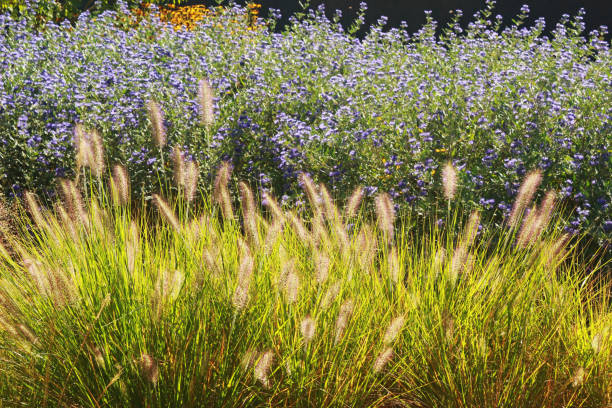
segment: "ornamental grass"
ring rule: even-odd
[[[612,319],[610,285],[596,259],[580,262],[579,241],[559,234],[559,219],[546,213],[550,203],[521,202],[516,225],[509,222],[499,229],[481,228],[479,212],[464,217],[464,210],[449,199],[450,223],[439,227],[433,217],[430,229],[411,229],[410,214],[396,214],[391,196],[383,192],[376,196],[377,219],[364,212],[359,188],[341,209],[324,187],[305,174],[299,175],[312,211],[303,217],[280,206],[269,192],[264,195],[264,209],[255,204],[257,194],[245,182],[237,183],[227,162],[220,166],[211,197],[198,191],[184,195],[186,185],[176,176],[178,195],[159,190],[152,201],[130,202],[128,178],[122,165],[97,163],[106,173],[92,166],[79,169],[80,178],[60,181],[64,194],[50,208],[43,208],[32,192],[14,215],[17,234],[4,234],[0,255],[0,403],[7,406],[220,407],[299,406],[408,407],[600,407],[612,404]],[[230,200],[229,195],[239,189],[241,201]],[[531,231],[528,239],[520,237],[526,229]]]

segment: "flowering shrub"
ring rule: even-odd
[[[573,215],[569,229],[588,228],[606,240],[612,230],[612,141],[610,123],[612,101],[609,44],[602,40],[606,28],[582,36],[582,16],[563,16],[551,37],[542,36],[543,19],[530,28],[520,26],[528,11],[526,7],[510,27],[501,27],[501,17],[489,18],[493,5],[489,2],[488,9],[476,15],[464,33],[455,20],[437,37],[433,19],[411,36],[405,29],[383,30],[386,20],[383,16],[361,41],[346,33],[335,18],[330,21],[321,10],[311,10],[302,18],[293,17],[291,27],[282,33],[245,29],[244,18],[253,12],[235,5],[212,12],[190,30],[174,29],[154,12],[130,32],[116,26],[117,12],[106,12],[94,18],[84,13],[74,27],[50,24],[44,32],[33,32],[7,15],[0,16],[0,183],[7,194],[28,188],[52,194],[55,176],[69,176],[74,159],[72,136],[75,123],[98,129],[105,138],[107,160],[128,165],[136,194],[152,194],[151,181],[171,177],[167,157],[175,144],[201,163],[202,176],[210,178],[211,169],[224,159],[231,160],[236,175],[278,195],[288,205],[300,205],[304,198],[295,180],[300,170],[329,185],[336,197],[346,197],[355,186],[363,185],[370,196],[380,190],[389,191],[397,205],[424,213],[440,208],[441,219],[445,213],[440,191],[441,168],[449,159],[459,169],[456,198],[464,205],[507,215],[521,179],[530,169],[543,169],[542,190],[556,189]],[[156,99],[163,110],[169,143],[160,153],[150,140],[146,101]],[[215,92],[213,125],[207,130],[198,122],[197,82],[206,76]]]

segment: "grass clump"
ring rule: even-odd
[[[94,164],[77,180],[61,180],[63,195],[52,210],[41,208],[35,195],[28,193],[17,223],[20,233],[5,237],[9,249],[0,252],[0,400],[12,405],[73,406],[222,407],[269,406],[551,407],[566,406],[599,407],[612,403],[610,281],[595,277],[602,264],[591,263],[591,270],[577,260],[577,244],[551,229],[546,202],[525,214],[531,202],[517,204],[517,224],[501,230],[479,229],[480,215],[475,211],[462,226],[458,209],[448,210],[455,222],[442,229],[433,224],[429,232],[414,232],[407,217],[397,219],[391,197],[383,192],[376,197],[377,219],[370,219],[360,210],[362,191],[357,189],[342,212],[324,187],[303,174],[299,177],[313,213],[307,220],[281,208],[268,192],[263,199],[267,210],[261,212],[247,183],[238,183],[242,203],[237,209],[228,196],[234,185],[231,166],[226,162],[219,168],[212,199],[196,200],[185,178],[175,177],[179,190],[190,191],[175,197],[154,196],[155,207],[129,201],[126,169],[114,166],[109,189]],[[530,174],[522,191],[529,191]]]

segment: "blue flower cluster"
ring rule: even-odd
[[[147,192],[158,175],[169,176],[170,169],[151,140],[146,101],[154,97],[163,108],[169,143],[161,155],[167,157],[173,145],[179,144],[199,163],[205,180],[221,160],[230,159],[238,177],[272,191],[288,205],[303,201],[295,176],[303,170],[329,185],[336,197],[346,197],[356,185],[363,185],[367,194],[389,190],[399,207],[411,207],[423,212],[442,207],[440,167],[450,159],[459,171],[458,201],[467,205],[507,215],[523,176],[534,167],[544,170],[543,188],[559,191],[572,215],[570,231],[588,228],[606,240],[612,230],[612,128],[611,51],[604,38],[606,27],[583,36],[581,13],[572,20],[564,15],[551,36],[543,36],[544,21],[538,20],[533,27],[500,27],[500,19],[488,20],[489,13],[479,13],[466,31],[453,23],[438,37],[433,19],[413,35],[402,29],[384,30],[384,17],[360,40],[351,35],[318,8],[300,19],[293,17],[291,27],[283,33],[244,30],[245,8],[233,5],[202,21],[193,31],[175,30],[152,16],[130,31],[117,27],[118,14],[109,11],[94,18],[84,13],[74,26],[49,24],[42,32],[31,31],[24,22],[0,15],[0,184],[7,193],[35,188],[42,192],[53,190],[53,177],[69,175],[75,159],[72,138],[75,122],[99,129],[106,143],[108,161],[126,163],[138,191]],[[197,82],[208,77],[216,95],[214,102],[216,121],[210,130],[203,129],[198,120]]]

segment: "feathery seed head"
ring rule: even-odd
[[[92,168],[94,160],[94,154],[91,142],[88,138],[87,133],[83,125],[79,123],[75,127],[74,134],[74,141],[76,153],[76,161],[77,169],[80,169],[82,167],[88,167]]]
[[[258,353],[257,351],[252,349],[248,349],[241,361],[241,365],[243,369],[245,371],[249,369],[256,361]]]
[[[321,285],[327,280],[329,272],[330,259],[321,252],[315,249],[314,254],[315,269],[317,284]]]
[[[284,220],[284,214],[274,197],[267,192],[263,192],[263,202],[266,207],[268,207],[271,212],[273,216],[276,220]]]
[[[480,213],[477,211],[472,211],[472,212],[464,230],[463,236],[462,243],[466,245],[466,247],[470,247],[473,243],[475,239],[479,229],[480,223]]]
[[[257,228],[256,210],[254,198],[251,190],[245,182],[240,182],[238,186],[240,191],[244,228],[248,241],[256,248],[259,244],[259,236]]]
[[[457,184],[457,174],[456,170],[452,164],[452,162],[448,161],[443,168],[441,173],[444,192],[444,195],[447,200],[453,200],[456,192]]]
[[[320,218],[322,214],[321,209],[321,202],[319,194],[317,192],[316,187],[312,179],[305,173],[300,173],[299,177],[299,181],[306,194],[313,211],[315,218]]]
[[[336,344],[340,341],[344,334],[346,327],[354,309],[354,305],[352,300],[348,299],[341,305],[338,317],[337,318],[335,328],[335,342]]]
[[[288,304],[292,304],[296,302],[298,298],[299,282],[299,277],[294,271],[290,271],[285,280],[285,293]]]
[[[336,298],[340,291],[341,287],[339,282],[335,282],[334,284],[329,287],[324,296],[321,303],[321,306],[323,310],[327,310],[329,308]]]
[[[529,173],[524,180],[520,187],[509,218],[509,225],[513,228],[517,227],[524,211],[530,204],[536,191],[542,180],[542,173],[540,170],[536,170]]]
[[[260,357],[254,369],[254,375],[257,380],[260,381],[265,388],[269,388],[270,384],[268,374],[274,359],[274,355],[272,351],[265,351]]]
[[[375,362],[373,368],[374,373],[380,373],[391,359],[392,359],[393,355],[393,350],[390,346],[384,350],[384,351],[380,353]]]
[[[155,145],[160,149],[164,147],[166,143],[166,129],[164,125],[163,120],[164,120],[162,111],[158,103],[154,100],[149,100],[147,105],[150,119],[152,126],[152,137]]]
[[[172,160],[174,165],[173,168],[173,174],[175,182],[176,187],[179,188],[183,187],[185,183],[185,162],[183,157],[183,153],[178,145],[173,148],[172,153]]]
[[[388,193],[380,193],[375,199],[377,217],[379,229],[384,233],[388,245],[393,241],[395,214],[392,199]]]
[[[535,233],[538,228],[538,223],[539,219],[536,206],[534,205],[530,210],[528,214],[525,216],[518,235],[517,238],[517,246],[523,248],[532,242],[534,237],[535,237]]]
[[[399,257],[397,247],[393,246],[389,254],[388,259],[388,266],[389,276],[392,282],[396,284],[399,283],[401,270]]]
[[[388,327],[384,336],[383,343],[386,345],[390,345],[392,344],[403,327],[405,322],[405,316],[398,316],[392,320]]]
[[[165,200],[164,200],[157,194],[153,194],[153,198],[154,202],[160,213],[167,222],[173,227],[175,231],[180,231],[180,224],[173,211]]]
[[[187,203],[191,203],[195,197],[195,193],[196,193],[199,175],[199,171],[198,166],[196,161],[189,161],[186,165],[186,167],[183,180],[184,184],[184,192],[183,190],[185,200]]]
[[[604,349],[605,343],[612,341],[611,332],[611,326],[606,326],[594,335],[591,341],[591,346],[595,354],[597,354]]]
[[[332,199],[330,193],[323,183],[319,184],[320,197],[321,197],[324,209],[324,213],[329,222],[335,224],[339,222],[339,213],[337,208]]]
[[[100,134],[96,130],[92,130],[90,133],[92,154],[91,170],[95,177],[100,178],[104,171],[105,166],[104,153],[104,148],[102,138]]]
[[[99,347],[94,347],[92,351],[92,353],[97,364],[101,369],[105,369],[105,361],[104,356],[102,352]]]
[[[69,216],[75,221],[80,222],[82,226],[87,226],[88,222],[88,218],[84,208],[82,197],[74,181],[67,179],[59,179],[61,191],[61,193],[64,200],[64,205]]]
[[[265,247],[264,249],[266,254],[269,254],[272,250],[283,228],[283,223],[280,219],[275,218],[271,225],[268,228],[264,245]]]
[[[26,325],[22,324],[17,324],[16,329],[18,333],[21,337],[32,345],[36,345],[38,343],[38,339],[34,334]]]
[[[228,185],[231,173],[231,166],[228,161],[224,161],[221,165],[215,179],[213,197],[220,206],[224,218],[229,220],[234,218],[230,195],[229,196]]]
[[[45,219],[39,206],[37,198],[35,194],[27,190],[24,195],[25,197],[27,207],[29,212],[37,227],[41,229],[47,229],[48,225]]]
[[[213,91],[207,78],[203,78],[199,80],[198,92],[198,96],[200,111],[200,120],[202,124],[208,128],[214,123],[213,93]]]
[[[572,382],[572,386],[575,388],[582,386],[584,383],[586,373],[584,368],[583,367],[579,367],[574,374],[571,380]]]
[[[316,326],[315,320],[310,317],[311,316],[307,316],[301,321],[300,325],[300,329],[302,336],[303,336],[306,343],[309,343],[314,337]]]
[[[364,195],[364,189],[360,186],[355,189],[347,202],[345,209],[345,218],[350,219],[356,215]]]
[[[119,205],[127,205],[129,201],[130,193],[130,187],[129,178],[126,170],[124,166],[120,165],[114,165],[112,174],[111,179],[111,193],[113,197],[113,202]]]
[[[155,386],[159,379],[159,369],[157,361],[153,357],[148,354],[144,353],[141,357],[139,363],[141,371],[141,375],[149,382]]]
[[[454,285],[458,279],[459,275],[463,270],[465,266],[466,261],[468,258],[468,249],[465,243],[461,243],[454,251],[453,256],[451,260],[450,273],[450,282]]]
[[[290,223],[301,242],[305,244],[312,244],[313,240],[311,235],[306,228],[299,217],[292,211],[289,215]]]

